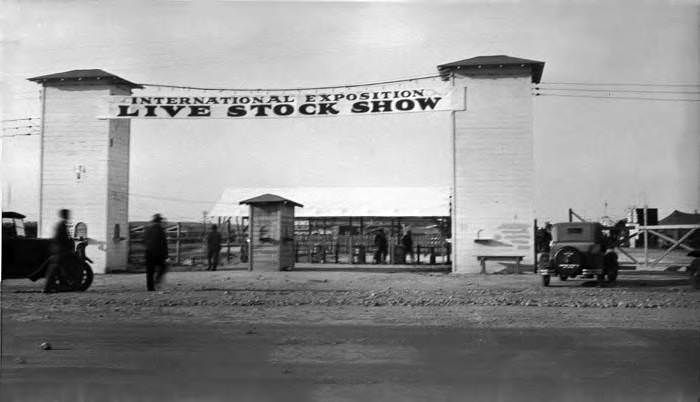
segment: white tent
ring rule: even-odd
[[[225,190],[216,204],[209,214],[210,217],[248,217],[249,205],[239,205],[240,201],[264,194],[274,194],[304,205],[304,208],[296,208],[295,215],[301,217],[414,217],[450,216],[450,197],[451,191],[449,187],[278,187],[274,188],[229,188]]]

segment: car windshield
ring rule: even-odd
[[[556,224],[553,229],[553,239],[558,242],[593,242],[598,238],[596,228],[595,226],[586,224]]]
[[[25,237],[25,231],[23,221],[22,219],[6,218],[2,218],[2,233],[4,237],[12,238],[13,237]]]

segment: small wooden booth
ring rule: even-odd
[[[249,255],[249,270],[264,271],[274,271],[291,270],[295,263],[294,236],[294,208],[304,206],[295,202],[273,194],[263,194],[263,195],[242,201],[238,204],[246,204],[250,206],[249,219],[250,246]]]

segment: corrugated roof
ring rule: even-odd
[[[239,204],[255,204],[272,203],[276,203],[291,204],[298,207],[303,207],[303,205],[282,197],[272,194],[267,193],[262,195],[245,200],[239,202]]]
[[[448,78],[451,72],[455,70],[468,71],[475,71],[484,66],[530,66],[532,73],[532,82],[539,83],[543,72],[545,62],[533,60],[513,57],[505,55],[491,55],[489,56],[480,56],[440,65],[437,67],[439,72],[444,79]]]
[[[141,85],[134,83],[115,75],[100,69],[82,69],[80,70],[72,70],[64,72],[51,74],[29,78],[28,80],[41,83],[48,82],[71,80],[104,80],[113,83],[117,83],[126,85],[132,88],[144,88]]]
[[[451,192],[449,187],[277,187],[275,188],[230,188],[225,190],[209,214],[211,216],[233,217],[238,216],[248,216],[248,207],[239,203],[262,194],[273,194],[302,203],[305,207],[296,211],[296,216],[305,217],[348,217],[352,216],[377,217],[415,217],[450,216],[450,196]]]

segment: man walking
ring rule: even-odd
[[[168,257],[168,248],[166,234],[162,224],[162,218],[160,214],[155,214],[151,222],[144,230],[145,257],[146,261],[147,287],[148,291],[155,291],[155,285],[160,283],[166,271],[166,261]]]
[[[56,288],[57,276],[60,274],[59,269],[71,259],[75,246],[74,241],[68,232],[68,221],[70,218],[70,211],[67,209],[60,209],[59,214],[60,220],[55,227],[54,234],[50,245],[51,253],[45,277],[46,281],[44,287],[44,292],[47,293],[60,289]]]
[[[207,270],[216,271],[218,265],[221,246],[221,235],[218,231],[217,225],[213,224],[211,228],[206,237],[207,255],[207,259],[208,265]]]

